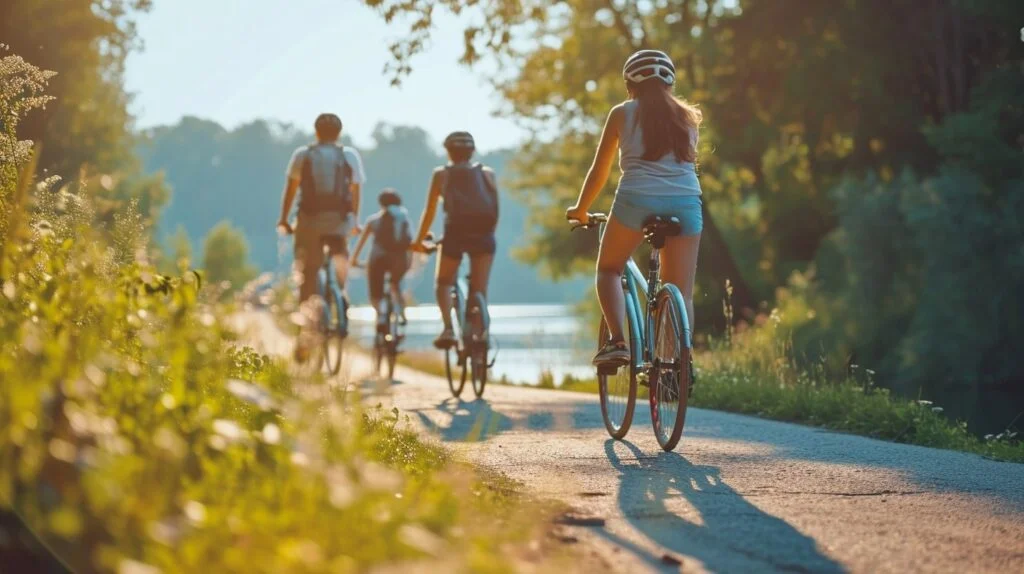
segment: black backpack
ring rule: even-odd
[[[379,221],[375,234],[375,243],[385,251],[389,253],[395,253],[407,251],[412,242],[411,232],[408,219],[403,219],[400,223],[396,218],[389,210],[385,209]],[[401,226],[396,235],[395,225],[397,225]]]
[[[446,217],[446,226],[475,232],[492,233],[496,228],[498,220],[499,210],[497,191],[485,175],[481,163],[472,165],[450,165],[445,168],[445,180],[442,192]]]
[[[346,158],[342,147],[335,144],[312,144],[306,148],[306,153],[303,161],[300,184],[301,193],[299,201],[299,208],[300,212],[312,214],[324,212],[338,212],[346,215],[351,212],[352,202],[350,185],[353,177],[353,171]],[[336,147],[341,160],[334,165],[335,173],[333,189],[325,190],[317,188],[313,171],[313,164],[312,154],[317,147],[325,145]]]

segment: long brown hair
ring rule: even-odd
[[[674,96],[670,86],[661,81],[652,80],[639,83],[627,81],[627,88],[629,92],[638,103],[637,125],[641,127],[643,134],[644,160],[657,161],[671,152],[679,162],[696,162],[697,154],[693,143],[702,118],[702,113],[697,107]]]

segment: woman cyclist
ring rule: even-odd
[[[411,229],[408,213],[402,203],[402,199],[394,189],[388,188],[380,192],[377,199],[381,209],[366,220],[363,232],[355,248],[353,259],[358,267],[362,267],[359,256],[368,239],[373,236],[367,269],[368,286],[370,301],[377,313],[377,330],[387,332],[387,310],[383,308],[385,275],[389,275],[389,285],[401,323],[405,323],[404,306],[401,283],[410,266],[410,255],[408,249],[411,242]]]
[[[474,138],[467,132],[452,132],[444,142],[450,160],[448,164],[435,169],[430,185],[427,202],[412,249],[424,253],[429,251],[426,239],[434,219],[439,200],[443,200],[445,209],[444,240],[440,248],[436,271],[435,293],[444,323],[444,329],[434,342],[435,347],[446,349],[456,344],[451,318],[451,305],[450,290],[454,286],[459,266],[464,255],[470,257],[470,297],[480,292],[486,300],[490,271],[496,249],[495,231],[498,218],[497,183],[495,173],[489,168],[471,161],[475,148]]]
[[[674,96],[675,69],[671,60],[663,51],[643,50],[632,55],[625,63],[623,73],[628,99],[610,110],[598,149],[577,201],[566,213],[568,219],[586,222],[589,209],[606,183],[618,147],[621,175],[598,255],[596,285],[599,300],[611,337],[596,354],[593,361],[595,365],[619,366],[628,363],[630,354],[622,332],[625,319],[625,303],[621,280],[628,259],[643,240],[642,227],[646,218],[653,215],[677,217],[682,224],[681,235],[668,238],[661,255],[661,279],[677,286],[682,293],[692,328],[693,314],[693,293],[700,236],[703,227],[701,189],[696,173],[698,130],[703,116],[696,107]]]

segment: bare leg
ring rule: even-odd
[[[404,316],[404,301],[400,282],[391,280],[390,285],[391,292],[395,307],[395,313],[400,317]]]
[[[596,286],[598,297],[612,340],[617,341],[623,340],[623,325],[625,321],[625,300],[621,282],[624,269],[629,258],[643,239],[642,231],[631,229],[623,225],[613,216],[609,221],[602,237],[597,266]]]
[[[332,254],[332,263],[334,268],[338,283],[343,293],[347,291],[347,284],[346,284],[349,267],[349,261],[347,256],[342,254]]]
[[[436,280],[435,295],[442,318],[446,330],[452,330],[451,317],[451,310],[452,306],[451,297],[451,289],[455,284],[457,271],[461,261],[453,257],[445,257],[443,253],[444,247],[442,245],[438,254],[436,272]]]
[[[676,285],[680,290],[683,296],[691,332],[693,334],[695,325],[693,296],[698,255],[701,235],[696,235],[671,237],[666,239],[665,247],[660,254],[662,280]]]
[[[490,273],[494,258],[492,253],[487,255],[472,255],[470,258],[470,279],[469,284],[470,296],[475,293],[481,293],[486,301],[488,289]]]

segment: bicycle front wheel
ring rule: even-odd
[[[652,422],[657,440],[665,451],[672,451],[680,440],[685,422],[691,373],[690,365],[691,351],[686,334],[685,309],[680,291],[674,285],[666,284],[657,295],[654,319],[653,357],[650,379],[649,398]]]
[[[394,306],[389,304],[388,309],[388,333],[385,337],[387,358],[387,377],[389,381],[394,379],[394,375],[396,367],[399,341],[398,315],[394,310]]]
[[[637,391],[636,364],[637,342],[633,336],[632,324],[633,318],[627,309],[626,318],[623,327],[623,333],[629,342],[631,357],[630,364],[620,367],[613,372],[598,369],[598,379],[601,410],[606,430],[613,439],[622,440],[630,429],[634,415]],[[602,347],[611,337],[606,321],[602,320],[599,331],[598,348]]]
[[[325,300],[326,310],[322,318],[321,333],[323,337],[323,365],[331,375],[337,375],[340,371],[342,361],[344,338],[342,333],[345,316],[345,303],[333,294],[329,293]]]
[[[476,397],[480,399],[483,395],[487,380],[488,362],[488,327],[486,303],[482,295],[478,293],[471,298],[470,311],[468,318],[469,328],[467,345],[473,389]]]

